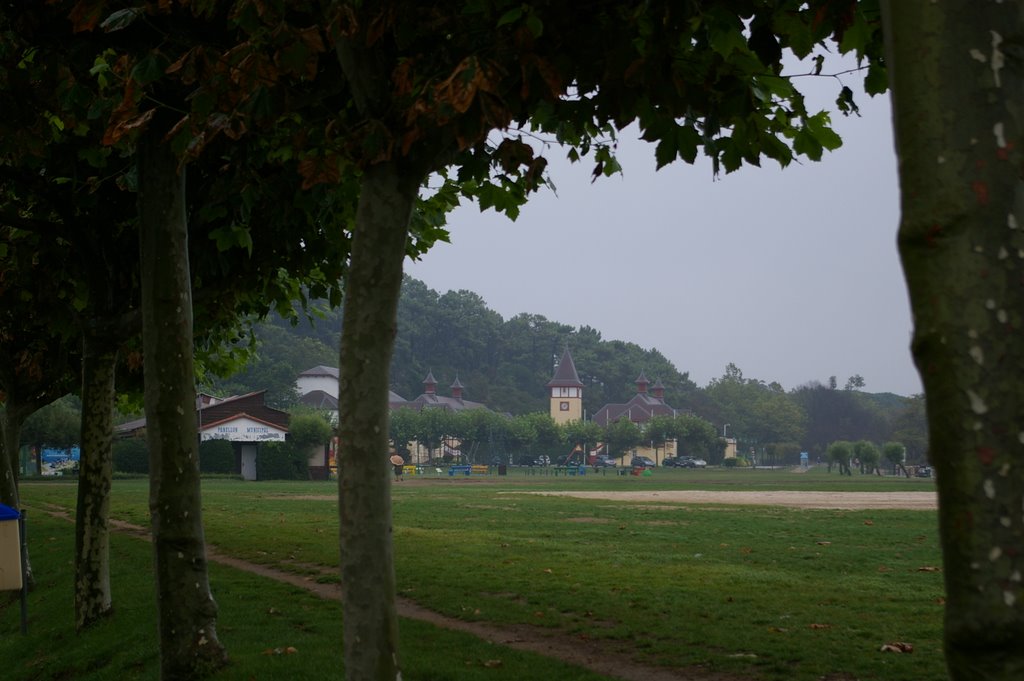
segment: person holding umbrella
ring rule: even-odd
[[[405,460],[393,450],[389,460],[393,466],[394,474],[395,482],[404,480],[403,475]]]

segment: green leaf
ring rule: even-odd
[[[808,23],[803,20],[799,12],[776,12],[772,20],[772,29],[779,37],[783,45],[788,47],[801,60],[810,54],[816,43],[814,36]]]
[[[678,128],[676,132],[676,142],[679,155],[686,163],[690,164],[694,163],[697,155],[698,149],[702,143],[701,135],[698,132],[692,125],[688,125]]]
[[[88,304],[89,296],[89,292],[88,285],[83,282],[78,282],[75,286],[74,294],[71,301],[72,305],[77,312],[82,312]]]
[[[130,25],[143,14],[144,8],[138,7],[133,8],[128,8],[116,11],[106,18],[100,25],[106,32],[112,32],[126,28]]]
[[[820,160],[823,152],[822,147],[815,137],[806,127],[797,131],[794,136],[793,143],[793,148],[796,153],[815,161]]]
[[[251,256],[253,245],[251,234],[245,227],[238,225],[232,225],[227,227],[214,230],[210,232],[210,238],[215,241],[217,249],[222,252],[237,247],[242,247],[246,249]]]
[[[677,158],[678,152],[674,139],[662,139],[657,145],[655,154],[657,165],[657,170],[671,163]]]
[[[869,66],[864,82],[864,89],[870,95],[882,94],[888,90],[888,80],[886,68],[878,63],[872,62]]]
[[[742,164],[742,152],[735,140],[727,137],[724,141],[724,148],[721,155],[721,162],[725,169],[726,173],[732,172],[738,169]]]
[[[27,69],[29,65],[33,63],[38,52],[38,48],[35,47],[31,47],[26,50],[17,66],[18,69],[23,70]]]
[[[813,136],[819,145],[831,151],[838,148],[843,144],[840,136],[831,129],[829,116],[827,112],[822,111],[807,120],[806,128]]]
[[[543,22],[538,18],[536,14],[530,13],[526,19],[526,26],[534,38],[539,38],[543,33]]]
[[[867,22],[863,13],[859,11],[854,11],[854,22],[844,31],[839,46],[840,53],[844,54],[851,51],[855,51],[858,60],[864,56],[866,48],[871,41],[873,29]]]
[[[516,22],[520,19],[523,13],[523,7],[519,6],[504,13],[499,19],[496,26],[499,27]]]
[[[309,49],[300,41],[296,41],[280,51],[280,62],[284,68],[293,73],[300,74],[305,70],[307,61],[310,55]]]
[[[844,86],[836,100],[836,105],[838,109],[846,115],[853,114],[859,115],[859,109],[854,100],[853,92],[848,86]]]
[[[137,63],[132,70],[131,74],[131,78],[142,85],[147,85],[158,80],[163,76],[166,69],[170,62],[163,54],[157,51],[153,51],[148,54]]]

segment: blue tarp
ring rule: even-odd
[[[0,504],[0,521],[17,520],[20,516],[19,511],[6,505]]]
[[[78,461],[80,457],[80,449],[77,445],[69,449],[43,448],[41,456],[44,463],[50,463],[50,464],[63,462],[67,460]]]

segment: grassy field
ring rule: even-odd
[[[940,644],[943,592],[935,512],[916,511],[846,511],[588,500],[523,493],[566,489],[622,491],[684,489],[870,491],[932,491],[932,481],[780,471],[656,470],[650,477],[513,475],[479,481],[442,478],[393,485],[396,568],[400,594],[456,619],[538,628],[559,640],[598,643],[607,655],[752,679],[936,680],[946,678]],[[0,610],[0,659],[16,661],[27,673],[4,678],[155,678],[156,650],[147,543],[132,538],[115,538],[115,617],[78,638],[71,629],[71,524],[45,517],[46,504],[74,509],[74,485],[55,483],[25,483],[21,494],[30,510],[31,550],[42,587],[31,597],[32,629],[27,641],[17,635],[17,606]],[[340,608],[283,585],[215,565],[211,582],[221,608],[221,630],[234,663],[221,678],[340,678]],[[249,483],[204,480],[204,510],[207,539],[224,553],[324,580],[334,579],[337,551],[336,487],[330,483]],[[403,619],[403,659],[409,679],[600,678],[577,669]],[[114,517],[144,525],[147,521],[147,483],[142,481],[117,481],[111,496]],[[913,644],[912,654],[881,653],[880,646],[897,640]],[[290,645],[300,651],[293,655],[263,654]]]

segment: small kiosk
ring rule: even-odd
[[[24,514],[13,508],[0,503],[0,591],[16,590],[21,592],[21,622],[22,634],[27,633],[27,587],[25,559],[26,555],[24,548],[25,541]]]

